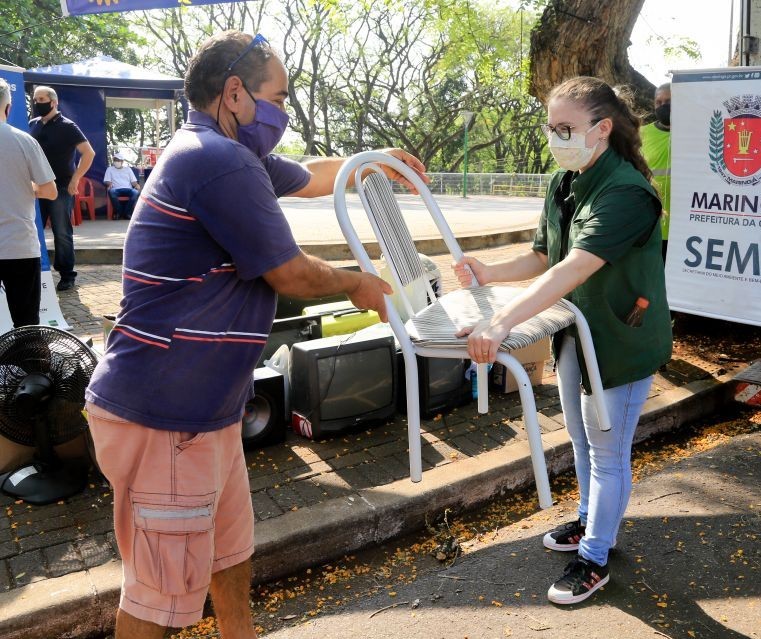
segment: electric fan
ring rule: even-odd
[[[84,394],[97,361],[95,355],[88,346],[70,333],[49,326],[27,326],[14,329],[0,336],[0,434],[13,442],[35,448],[34,461],[0,476],[0,490],[9,496],[39,505],[55,502],[80,492],[85,487],[89,464],[87,460],[60,460],[54,450],[54,446],[67,442],[86,430],[87,423],[82,411],[85,402]]]

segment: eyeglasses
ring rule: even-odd
[[[230,75],[234,67],[254,48],[263,44],[269,44],[265,37],[260,34],[256,34],[247,47],[243,50],[239,56],[228,65],[225,72],[225,76]]]
[[[548,137],[549,137],[551,133],[555,133],[560,140],[566,141],[570,140],[574,126],[563,124],[555,126],[548,124],[541,124],[540,127],[543,133]],[[595,124],[601,120],[599,119],[589,121],[591,124]]]

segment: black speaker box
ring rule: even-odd
[[[282,374],[267,367],[261,367],[254,370],[253,383],[254,396],[246,402],[242,424],[242,437],[244,448],[249,449],[267,446],[284,442],[286,434],[285,378]]]

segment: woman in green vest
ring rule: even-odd
[[[609,580],[608,553],[614,543],[631,491],[631,449],[634,432],[656,370],[670,359],[672,340],[661,253],[660,202],[650,183],[651,174],[640,152],[639,120],[610,86],[593,77],[575,77],[554,88],[548,100],[548,123],[542,126],[559,169],[552,177],[531,252],[489,266],[467,255],[454,269],[463,287],[470,285],[470,268],[480,284],[537,279],[493,318],[461,331],[460,336],[468,335],[468,352],[474,362],[494,362],[499,345],[513,327],[565,298],[579,307],[590,325],[612,426],[610,431],[599,430],[581,350],[572,327],[555,336],[553,346],[564,418],[573,446],[580,497],[578,519],[546,534],[542,543],[550,549],[578,553],[547,593],[551,602],[570,605],[584,600]],[[641,297],[646,310],[632,313]]]

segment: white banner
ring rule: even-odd
[[[666,271],[669,305],[674,310],[761,326],[761,67],[738,67],[717,70],[675,72],[672,80],[671,215]]]
[[[49,268],[41,271],[40,324],[65,329],[71,328],[63,316],[58,301],[51,271]],[[5,296],[4,288],[0,285],[0,334],[10,331],[13,327]]]

